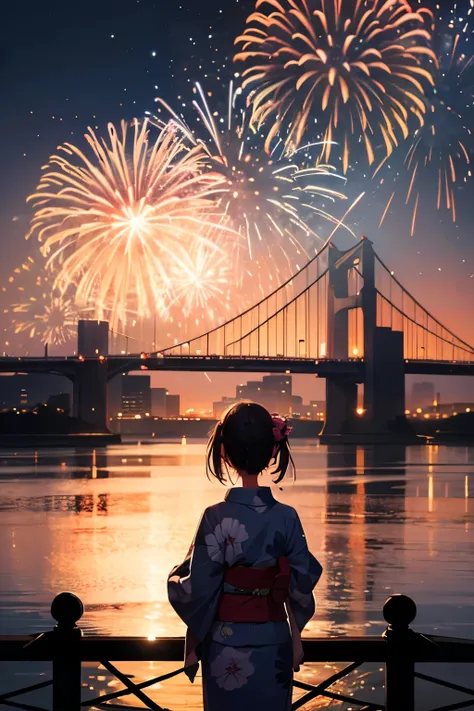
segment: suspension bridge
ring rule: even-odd
[[[357,407],[357,386],[364,385],[364,420],[367,427],[380,431],[405,414],[405,374],[474,375],[474,348],[457,336],[426,309],[399,281],[379,257],[368,239],[364,238],[351,249],[343,252],[329,244],[289,280],[252,307],[221,325],[195,338],[156,352],[133,355],[86,354],[65,358],[0,358],[0,372],[45,372],[66,376],[74,382],[75,415],[93,424],[107,426],[107,383],[118,374],[140,370],[160,370],[283,373],[304,373],[326,379],[327,414],[324,432],[329,435],[340,435],[354,418]]]

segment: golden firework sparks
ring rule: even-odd
[[[436,59],[428,45],[430,40],[429,23],[433,14],[421,7],[414,12],[406,0],[257,0],[256,9],[247,19],[248,26],[235,43],[243,46],[233,59],[245,62],[247,66],[243,73],[243,88],[248,89],[253,123],[267,133],[266,148],[270,152],[273,139],[283,130],[287,131],[285,145],[290,152],[300,145],[305,135],[311,140],[319,133],[325,142],[324,155],[328,162],[335,138],[342,144],[344,174],[348,169],[352,142],[362,141],[369,164],[374,163],[379,143],[387,156],[409,133],[409,117],[414,116],[421,127],[424,121],[425,106],[423,96],[425,87],[433,82],[430,70],[425,66],[425,62]]]

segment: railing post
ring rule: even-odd
[[[416,643],[416,634],[409,626],[416,616],[417,609],[413,599],[403,595],[393,595],[384,603],[383,614],[388,626],[383,635],[389,646],[389,652],[387,656],[385,680],[385,705],[386,711],[415,711],[415,667],[414,654]]]
[[[81,705],[81,669],[80,646],[82,632],[75,623],[82,617],[84,610],[82,601],[75,595],[69,592],[63,592],[55,597],[51,606],[51,615],[58,622],[53,631],[53,711],[80,711]]]

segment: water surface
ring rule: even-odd
[[[68,589],[80,596],[87,608],[81,626],[87,632],[120,635],[159,636],[183,634],[183,627],[166,601],[166,574],[186,553],[203,509],[223,497],[223,486],[207,481],[204,471],[204,443],[189,441],[187,445],[152,441],[112,447],[99,451],[0,452],[0,634],[34,633],[52,628],[49,606],[55,594]],[[317,613],[305,632],[310,636],[331,635],[380,634],[384,628],[382,609],[385,600],[393,591],[407,594],[417,602],[416,630],[474,638],[474,449],[463,448],[424,447],[330,448],[299,440],[293,447],[298,479],[274,490],[275,497],[298,508],[310,546],[325,570],[317,589]],[[185,691],[177,680],[173,708],[178,708]],[[308,668],[305,673],[312,677],[323,672]],[[94,685],[101,675],[94,669]],[[111,682],[105,675],[102,686]]]

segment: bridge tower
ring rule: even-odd
[[[348,358],[349,325],[349,310],[357,305],[355,298],[349,295],[349,270],[352,266],[351,258],[354,249],[345,254],[332,245],[329,251],[329,284],[327,302],[327,350],[329,357],[344,360]],[[323,435],[339,435],[355,417],[357,405],[357,383],[353,380],[343,376],[326,379],[326,417]]]
[[[372,243],[364,237],[358,246],[342,253],[333,246],[329,252],[328,333],[328,355],[332,358],[344,360],[351,356],[349,352],[349,310],[357,308],[362,308],[364,348],[364,419],[357,418],[357,382],[344,376],[328,378],[326,382],[326,420],[322,436],[331,436],[354,432],[384,433],[389,423],[405,415],[404,333],[377,326],[377,292],[375,276],[375,254]],[[349,294],[349,273],[356,265],[363,277],[363,286],[358,294]]]
[[[405,379],[404,356],[404,336],[403,332],[377,326],[377,292],[375,276],[375,254],[372,242],[365,238],[362,242],[362,270],[365,284],[361,290],[364,334],[364,361],[365,365],[364,382],[364,421],[370,432],[382,432],[387,428],[387,424],[405,416]]]

